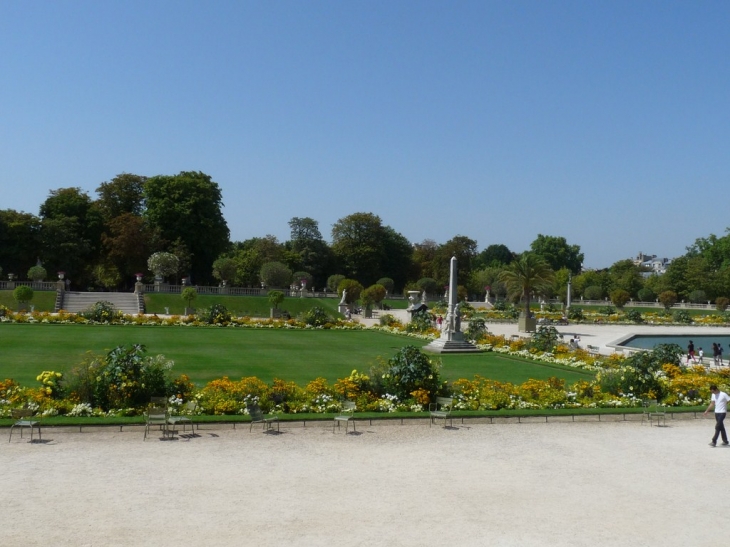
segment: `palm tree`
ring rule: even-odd
[[[554,273],[547,262],[539,256],[526,252],[521,255],[519,259],[515,260],[510,264],[498,276],[500,282],[504,283],[510,296],[524,298],[525,305],[524,316],[530,318],[530,312],[531,292],[549,289],[553,281]]]

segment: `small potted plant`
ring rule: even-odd
[[[20,285],[13,290],[13,297],[18,304],[18,311],[25,311],[26,309],[25,305],[29,303],[33,299],[34,293],[33,289],[26,285]]]
[[[182,299],[186,301],[187,305],[184,310],[185,315],[191,315],[195,313],[195,309],[192,307],[192,303],[197,297],[197,290],[193,287],[187,287],[182,290],[181,295]]]

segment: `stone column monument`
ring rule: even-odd
[[[461,315],[458,300],[457,265],[457,261],[456,257],[452,257],[450,261],[450,275],[448,291],[448,307],[446,319],[443,323],[440,337],[423,348],[425,351],[429,351],[435,353],[454,353],[477,352],[481,351],[476,346],[465,340],[461,328]]]

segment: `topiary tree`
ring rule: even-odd
[[[394,280],[388,277],[384,277],[379,279],[376,283],[377,284],[382,286],[386,289],[387,293],[392,294],[394,290],[394,284],[395,286]]]
[[[27,275],[28,279],[33,280],[31,281],[38,282],[42,281],[46,278],[47,274],[46,269],[39,265],[37,265],[32,267],[28,270]]]
[[[350,279],[342,279],[337,288],[337,292],[340,297],[346,289],[345,303],[351,304],[357,301],[360,297],[363,287],[358,281]]]
[[[628,303],[630,299],[630,295],[626,290],[620,289],[616,289],[610,293],[610,298],[612,302],[617,308],[621,309]]]
[[[364,306],[368,308],[374,304],[379,305],[385,297],[386,293],[386,289],[382,285],[374,284],[367,288],[361,292],[360,298]]]
[[[149,270],[153,272],[156,278],[161,278],[163,279],[177,273],[179,265],[179,260],[177,256],[171,253],[165,252],[156,252],[149,257],[147,263]]]
[[[338,287],[340,282],[345,279],[345,276],[340,274],[335,274],[328,277],[326,285],[328,290],[332,292],[338,292]]]
[[[689,302],[697,304],[707,303],[708,301],[706,293],[704,290],[692,290],[689,295]]]
[[[435,279],[426,277],[419,279],[416,283],[420,291],[424,291],[428,294],[435,294],[440,292],[439,283]]]
[[[599,300],[603,298],[603,290],[600,286],[592,285],[585,288],[583,292],[584,298],[588,300]]]
[[[665,310],[669,310],[677,301],[678,297],[676,292],[669,290],[663,292],[659,294],[658,299],[660,303],[664,306]]]
[[[725,311],[730,304],[730,300],[726,297],[718,297],[716,300],[715,305],[716,303],[716,309],[719,311]]]
[[[197,290],[193,287],[187,287],[181,291],[181,298],[186,301],[187,305],[186,308],[191,308],[192,307],[192,303],[197,297]],[[186,309],[186,313],[188,310]]]
[[[220,281],[231,281],[235,279],[237,272],[237,264],[234,259],[226,257],[220,257],[213,262],[213,276]]]
[[[644,302],[653,302],[656,298],[656,293],[649,288],[646,287],[639,290],[637,294],[639,301]]]
[[[276,290],[272,290],[268,292],[268,301],[273,309],[278,309],[279,304],[283,302],[285,297],[284,292]]]
[[[264,263],[260,271],[260,277],[268,287],[277,288],[284,288],[290,285],[292,278],[292,271],[284,264],[277,261]]]
[[[14,300],[18,303],[19,307],[22,307],[22,304],[26,304],[30,302],[33,298],[34,294],[34,290],[30,287],[25,285],[21,285],[16,287],[13,291],[13,296]]]

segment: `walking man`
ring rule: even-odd
[[[728,440],[726,431],[724,427],[724,421],[727,411],[727,404],[730,399],[726,393],[719,390],[717,386],[713,384],[709,387],[712,394],[710,402],[704,414],[705,416],[714,406],[716,423],[715,428],[715,433],[709,445],[715,448],[718,437],[721,436],[723,445],[728,445]]]

